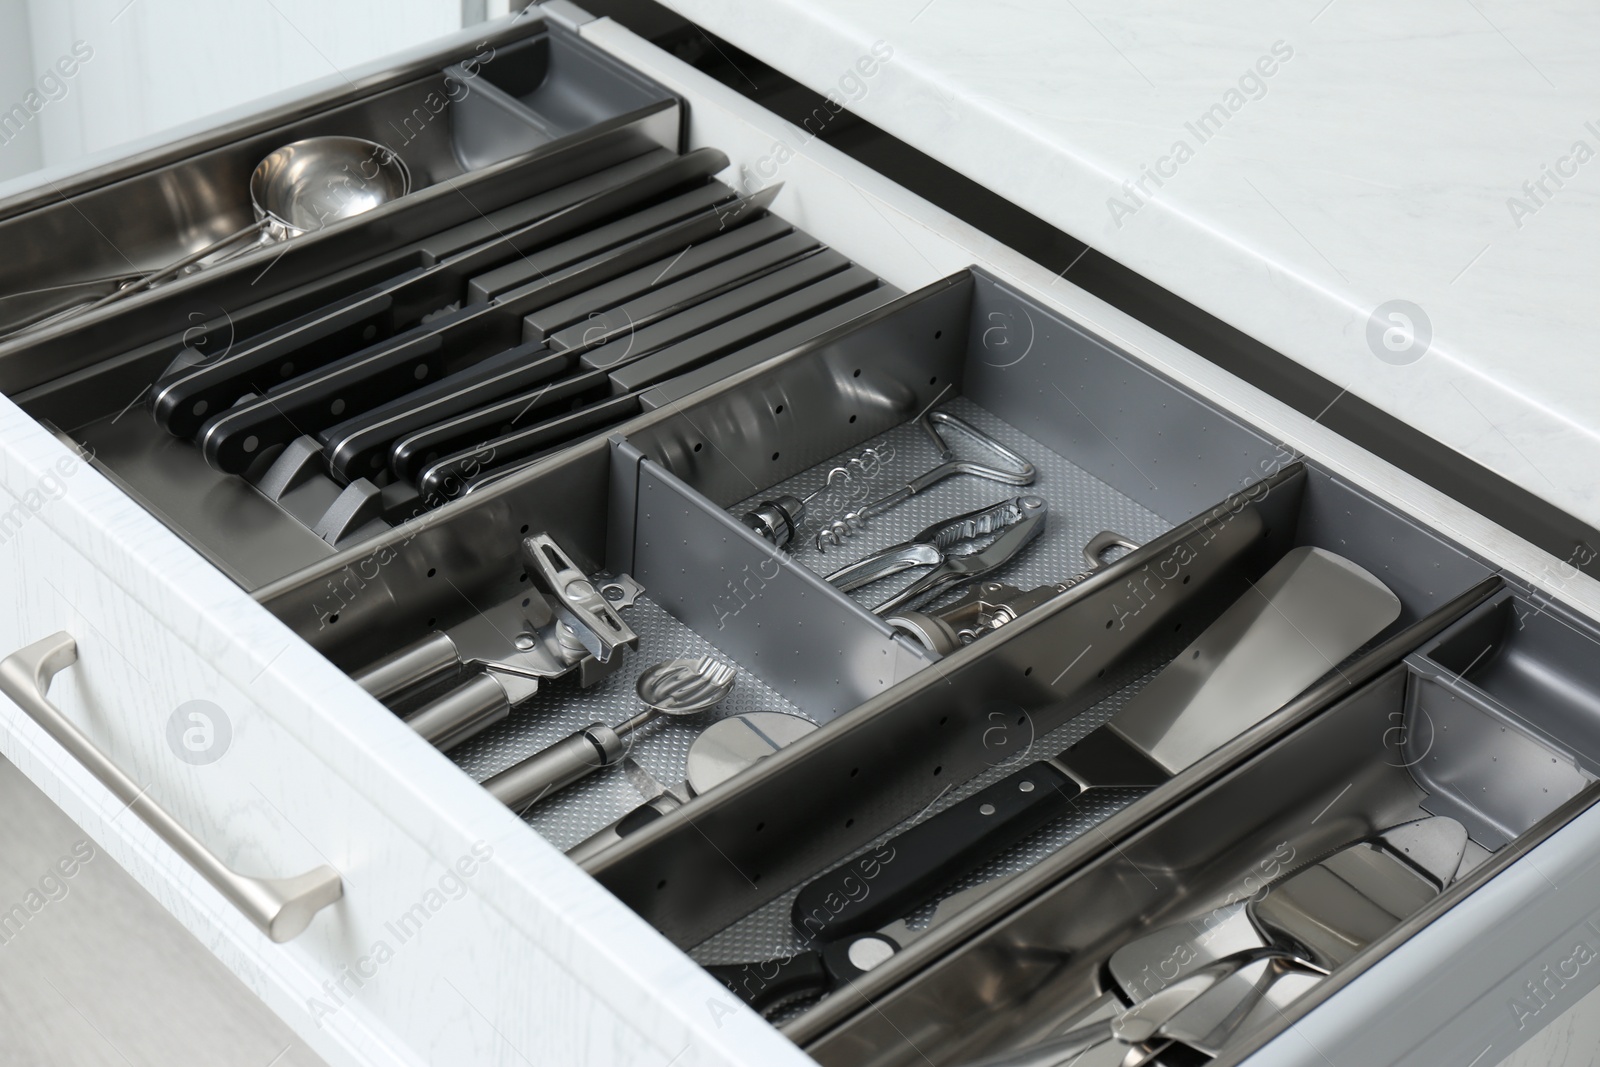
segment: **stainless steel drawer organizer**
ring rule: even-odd
[[[403,200],[297,241],[257,288],[264,250],[0,343],[4,386],[29,412],[88,449],[107,473],[481,782],[560,742],[595,765],[583,780],[516,799],[527,822],[825,1064],[1044,1062],[1066,1034],[1116,1027],[1149,1063],[1236,1062],[1593,801],[1600,760],[1600,631],[1460,548],[976,269],[904,295],[715,179],[727,160],[713,150],[681,153],[678,101],[558,28],[503,31],[464,106],[399,150],[423,185]],[[1398,616],[1271,714],[1182,766],[1118,765],[1097,730],[1283,561],[1332,554],[1375,577],[1398,599]],[[1280,916],[1351,857],[1404,857],[1402,825],[1435,816],[1465,828],[1459,864],[1286,998],[1210,1047],[1171,1016],[1138,1031],[1130,1008],[1195,976],[1187,970],[1130,991],[1112,957],[1265,897]],[[1105,772],[1071,807],[955,872],[894,916],[888,950],[841,960],[838,930],[796,921],[795,902],[817,877],[887,865],[902,834],[1069,746]],[[155,160],[134,181],[85,190],[77,205],[114,213],[169,185],[198,203],[237,192],[239,167],[284,140],[332,130],[368,135],[459,66],[420,72]],[[0,220],[39,272],[106,258],[72,243],[62,206],[20,204]],[[195,248],[243,218],[238,196],[210,223],[156,218],[139,242],[141,268]],[[909,581],[911,562],[977,578],[881,613],[871,610]],[[717,662],[738,667],[732,694],[708,711],[686,699]],[[875,552],[892,579],[845,590],[829,574]],[[646,668],[683,658],[672,685],[655,685]]]

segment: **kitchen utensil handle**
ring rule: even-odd
[[[824,942],[878,928],[913,911],[946,884],[1023,838],[1050,820],[1069,811],[1081,788],[1047,760],[1029,765],[889,840],[878,848],[813,880],[800,890],[790,914],[797,932]]]
[[[941,411],[925,413],[922,423],[925,430],[939,445],[947,466],[955,468],[951,473],[969,474],[1006,484],[1021,486],[1032,484],[1037,476],[1037,470],[1031,462],[1004,444],[952,413]],[[941,433],[937,429],[938,425],[952,426],[986,449],[1014,465],[1011,469],[999,468],[973,462],[958,460]]]
[[[419,278],[424,271],[417,269],[349,297],[332,312],[320,309],[268,331],[217,361],[188,369],[159,384],[151,406],[157,422],[177,437],[192,437],[202,426],[208,413],[219,411],[245,393],[260,392],[283,381],[282,368],[286,363],[303,374],[368,343],[369,328],[375,340],[395,310],[395,292],[402,280]]]
[[[351,676],[367,692],[380,701],[385,701],[411,687],[460,666],[461,660],[453,640],[444,632],[436,631]]]
[[[750,1007],[763,1014],[791,1000],[828,991],[832,980],[819,951],[805,951],[790,957],[756,962],[708,965],[704,969]]]
[[[570,735],[566,738],[484,781],[483,787],[507,806],[520,811],[598,770],[617,764],[625,753],[626,743],[616,730],[604,723],[595,723]]]
[[[77,661],[77,644],[70,633],[61,632],[29,645],[0,661],[0,691],[12,700],[228,900],[275,943],[287,942],[303,932],[318,911],[342,898],[341,874],[327,865],[296,876],[276,879],[247,877],[232,870],[147,795],[147,791],[121,770],[47,698],[53,676]]]
[[[228,235],[194,252],[187,254],[165,266],[143,276],[137,283],[117,290],[98,299],[78,313],[86,314],[123,300],[179,273],[186,268],[213,254],[239,242],[245,238],[262,232],[262,223],[258,221],[245,228]]]
[[[608,662],[618,647],[635,644],[636,638],[632,630],[609,605],[587,576],[571,562],[565,553],[548,534],[542,532],[525,536],[522,546],[523,560],[557,598],[557,612],[572,629],[589,653],[602,663]]]
[[[138,284],[120,292],[131,293],[144,290],[179,273],[185,269],[218,252],[251,237],[259,237],[264,229],[264,222],[259,221],[219,239],[197,251],[190,253],[147,275]],[[120,294],[113,294],[102,300],[101,305],[108,302]]]
[[[630,834],[650,824],[672,810],[683,805],[668,794],[663,795],[640,805],[609,826],[595,833],[565,852],[569,859],[581,866],[598,856]]]
[[[343,357],[320,369],[311,370],[218,413],[202,426],[196,441],[210,466],[225,473],[243,474],[265,448],[322,431],[336,420],[333,411],[344,411],[344,404],[375,405],[400,397],[421,378],[442,376],[445,372],[445,350],[440,335],[434,334],[394,344],[374,345],[355,355]]]
[[[404,717],[404,721],[423,738],[441,751],[446,751],[480,733],[509,715],[513,703],[505,686],[494,673],[485,671]]]

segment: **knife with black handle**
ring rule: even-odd
[[[630,393],[589,403],[531,426],[434,462],[425,469],[416,481],[416,486],[425,500],[435,504],[445,502],[486,482],[536,461],[581,437],[590,435],[640,414],[642,410],[639,393]]]
[[[324,430],[317,435],[331,470],[345,483],[359,477],[370,477],[385,468],[389,451],[398,439],[478,408],[497,399],[525,392],[573,370],[578,357],[564,353],[551,353],[541,342],[516,346],[486,360]]]
[[[1305,546],[1291,550],[1109,721],[1061,755],[1029,765],[891,839],[894,861],[882,865],[865,893],[850,891],[860,877],[847,865],[812,880],[797,896],[791,913],[795,926],[825,940],[870,930],[912,911],[942,885],[989,859],[1053,819],[1070,812],[1085,789],[1158,785],[1278,710],[1398,618],[1401,602],[1380,580],[1350,561],[1320,548]]]
[[[534,426],[547,418],[568,416],[572,408],[597,404],[613,396],[608,377],[603,371],[593,370],[564,374],[503,398],[448,417],[398,438],[389,449],[388,466],[395,476],[422,489],[426,469],[459,453],[475,454],[519,428]]]
[[[351,352],[354,345],[374,343],[415,325],[424,314],[456,301],[466,302],[469,280],[531,250],[613,219],[680,187],[707,182],[728,163],[724,154],[713,150],[700,150],[654,167],[615,186],[600,189],[529,224],[430,265],[419,266],[251,339],[217,362],[202,366],[163,382],[151,399],[152,411],[158,423],[179,437],[193,437],[204,421],[247,393],[261,393],[285,380]]]

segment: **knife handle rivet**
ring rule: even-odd
[[[1019,785],[1019,790],[1024,793],[1032,792],[1035,788],[1034,783],[1025,779]]]
[[[995,814],[996,809],[993,804],[985,803],[981,805],[979,810],[981,815],[988,816]]]

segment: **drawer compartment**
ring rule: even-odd
[[[660,86],[556,25],[547,32],[491,46],[446,69],[445,75],[477,91],[479,106],[456,115],[451,130],[455,158],[467,172],[599,126],[655,103],[665,95]]]
[[[823,1063],[917,1063],[931,1046],[938,1062],[961,1063],[1010,1047],[1029,1006],[990,1024],[1004,982],[1033,982],[1022,960],[1042,951],[1041,975],[1082,953],[997,933],[965,944],[961,940],[1072,871],[1112,862],[1130,835],[1244,758],[1281,768],[1317,756],[1319,741],[1300,741],[1351,690],[1382,690],[1384,725],[1369,740],[1390,753],[1381,770],[1399,777],[1352,802],[1372,806],[1358,833],[1347,822],[1295,845],[1305,857],[1415,817],[1451,815],[1472,835],[1460,878],[1426,913],[1435,915],[1589,803],[1594,770],[1577,754],[1593,748],[1592,627],[1507,589],[1476,558],[1310,464],[1295,464],[1250,431],[1059,323],[982,275],[913,295],[796,356],[683,404],[682,417],[635,429],[629,440],[737,514],[789,487],[816,488],[865,446],[898,459],[927,438],[913,423],[866,435],[796,475],[781,464],[792,449],[799,465],[853,437],[848,429],[821,447],[813,431],[819,421],[895,423],[894,407],[880,399],[899,384],[901,419],[926,409],[939,382],[953,382],[960,397],[942,403],[1037,463],[1040,478],[1028,491],[1073,499],[1062,545],[1043,538],[994,579],[1022,587],[1074,578],[1089,531],[1151,515],[1136,541],[1203,527],[1208,515],[1256,516],[1263,545],[1230,559],[1233,582],[1253,582],[1291,546],[1322,546],[1378,574],[1403,604],[1395,623],[1280,713],[1154,790],[1105,791],[944,888],[972,912],[917,910],[911,921],[953,926],[854,980],[852,992],[772,1016]],[[1215,575],[1188,602],[1167,606],[1122,565],[1089,577],[898,686],[589,864],[598,879],[722,976],[734,962],[795,960],[831,944],[791,914],[796,886],[845,858],[870,867],[904,831],[989,786],[1024,762],[996,725],[1026,733],[1027,748],[1055,754],[1110,718],[1183,641],[1149,632],[1119,648],[1099,685],[1053,687],[1102,623],[1121,624],[1125,614],[1094,595],[1121,580],[1134,605],[1194,633],[1236,595]],[[966,476],[864,523],[844,557],[899,540],[928,521],[1018,491]],[[1227,809],[1207,809],[1203,819],[1227,826],[1205,838],[1191,822],[1180,839],[1209,857],[1181,867],[1127,915],[1137,917],[1206,883],[1194,867],[1233,862],[1252,826]],[[982,332],[962,320],[1028,322],[1033,346],[1026,359],[996,368]],[[1330,978],[1330,991],[1418,927],[1419,918]],[[790,559],[820,571],[835,565],[813,542],[797,537]],[[1448,724],[1438,709],[1433,737],[1452,732],[1451,744],[1417,749],[1441,700],[1462,706]],[[902,364],[880,377],[898,345],[922,349],[923,379]],[[1111,897],[1126,872],[1096,882],[1074,904]],[[1189,517],[1197,493],[1242,491]],[[1104,910],[1089,923],[1099,936],[1123,936]],[[750,472],[773,463],[772,484],[752,494]],[[1358,770],[1331,757],[1325,770],[1346,785]],[[952,331],[969,342],[953,359],[938,343]],[[1410,792],[1404,812],[1386,799],[1404,783]],[[1182,469],[1196,441],[1209,463]],[[931,451],[909,464],[912,475],[939,461]],[[1165,491],[1151,472],[1182,471]],[[1053,410],[1037,399],[1048,390],[1067,406]],[[1035,1005],[1041,995],[1030,985],[1017,1004]],[[954,316],[924,319],[942,300]],[[1375,706],[1369,694],[1335,707]],[[882,1012],[887,995],[906,1013]],[[1241,1048],[1271,1036],[1265,1027]]]
[[[550,32],[511,43],[497,49],[491,60],[481,65],[482,77],[497,98],[508,102],[550,141],[600,124],[635,109],[661,94],[661,87],[570,33]]]
[[[861,996],[914,1001],[981,932],[1205,793],[1251,760],[1268,760],[1383,678],[1401,678],[1390,717],[1430,680],[1420,664],[1436,653],[1454,665],[1459,632],[1482,630],[1514,597],[1482,560],[1124,356],[977,270],[947,279],[768,355],[689,391],[681,378],[649,390],[646,411],[610,439],[547,458],[372,543],[383,564],[331,566],[274,585],[264,602],[340,665],[356,670],[395,645],[516,595],[515,546],[527,529],[547,530],[592,573],[626,571],[647,590],[634,611],[660,651],[633,655],[634,668],[583,694],[552,688],[450,755],[478,780],[587,723],[625,717],[637,668],[662,656],[712,650],[738,664],[769,709],[797,711],[819,728],[609,844],[573,853],[602,884],[717,975],[733,964],[802,956],[819,942],[790,918],[797,891],[821,873],[863,857],[1019,768],[1086,738],[1292,550],[1328,550],[1373,574],[1398,598],[1398,615],[1345,660],[1329,659],[1305,693],[1158,786],[1093,790],[1073,810],[951,880],[908,918],[937,926],[916,946],[854,979]],[[822,579],[837,565],[906,538],[931,522],[1031,492],[1053,504],[1045,532],[985,580],[1039,595],[1028,610],[957,644],[930,648],[909,628],[869,610],[882,593],[842,592]],[[640,780],[679,781],[697,726],[673,724],[636,753],[648,776],[606,772],[528,811],[527,822],[562,849],[642,803]],[[958,474],[860,522],[839,544],[815,543],[817,529],[943,460],[918,418],[929,410],[955,415],[1035,466],[1031,485]],[[908,1048],[854,1015],[855,996],[829,996],[774,1011],[786,1034],[827,1062],[893,1063]],[[860,478],[808,516],[784,552],[743,519],[759,502],[824,487],[840,468]],[[1136,547],[1089,567],[1084,545],[1108,528]],[[947,448],[963,460],[999,463],[945,421]],[[951,970],[950,987],[975,998],[991,979]],[[1028,340],[1019,359],[990,332],[1002,322]],[[917,606],[935,617],[960,593],[952,591]],[[1484,870],[1496,843],[1480,832],[1473,841]],[[959,1047],[968,1059],[1003,1046],[975,1041]],[[955,893],[961,906],[939,914],[937,899]],[[751,709],[736,696],[723,715]]]
[[[346,79],[340,89],[245,123],[223,128],[105,172],[0,205],[0,230],[16,253],[0,287],[11,296],[0,311],[0,355],[5,357],[4,389],[19,391],[172,333],[214,329],[212,320],[334,272],[356,269],[441,229],[471,223],[495,232],[483,217],[558,182],[568,158],[610,153],[612,163],[655,146],[677,151],[681,138],[680,104],[674,96],[563,28],[528,19],[454,50],[386,73],[364,87]],[[279,245],[245,233],[256,219],[251,197],[251,177],[261,159],[280,147],[327,135],[372,141],[384,167],[391,152],[408,174],[409,192],[352,217],[337,219],[350,197],[367,192],[366,160],[353,165],[361,172],[347,180],[348,161],[321,185],[307,186],[300,215],[336,219],[332,225],[301,219],[302,233]],[[555,116],[506,97],[492,80],[517,77],[511,68],[529,68],[564,105]],[[149,288],[75,315],[56,319],[55,313],[111,295],[119,284],[161,271]],[[167,274],[167,266],[194,255],[203,266]],[[236,233],[241,239],[211,252],[212,245]],[[98,288],[77,283],[111,278]]]
[[[1396,736],[1407,765],[1429,793],[1427,810],[1461,820],[1476,841],[1495,850],[1523,836],[1552,808],[1586,789],[1600,763],[1600,696],[1590,664],[1595,638],[1560,606],[1507,591],[1451,628],[1409,660],[1413,671],[1403,728]]]
[[[1215,1062],[1237,1063],[1596,800],[1595,776],[1540,736],[1553,719],[1532,707],[1529,722],[1509,726],[1486,705],[1456,712],[1449,729],[1431,729],[1417,687],[1438,684],[1438,674],[1413,662],[1394,666],[1296,731],[1141,828],[1109,842],[1040,895],[916,977],[816,1040],[808,1049],[823,1064],[941,1063],[964,1064],[1042,1044],[1081,1025],[1087,1008],[1115,996],[1117,1009],[1176,985],[1208,961],[1245,948],[1273,918],[1267,906],[1291,878],[1353,842],[1446,810],[1470,829],[1455,874],[1422,894],[1423,903],[1351,937],[1330,974],[1236,1030]],[[1520,656],[1593,692],[1600,680],[1592,666],[1596,633],[1585,627],[1571,633],[1588,646],[1579,660],[1565,657],[1574,647],[1511,650],[1515,638],[1494,643],[1497,656]],[[1565,766],[1575,788],[1552,790],[1530,805],[1523,776],[1535,750]],[[1432,759],[1479,768],[1481,789],[1442,798],[1423,765]],[[1454,636],[1508,607],[1504,594],[1458,625]],[[1527,817],[1519,832],[1506,840],[1498,812],[1510,805]],[[1175,1045],[1158,1063],[1207,1062]],[[1310,916],[1331,927],[1339,912]]]
[[[939,460],[920,429],[906,422],[931,405],[962,413],[1036,463],[1039,479],[1023,490],[967,475],[947,480],[865,524],[858,535],[824,553],[802,537],[785,560],[821,570],[910,535],[929,522],[1023,492],[1036,492],[1053,504],[1048,530],[992,579],[1026,591],[1060,582],[1061,592],[854,711],[846,721],[773,758],[676,819],[663,819],[590,867],[602,882],[687,948],[759,910],[771,953],[796,947],[783,891],[871,845],[887,830],[959,799],[1001,776],[984,774],[1033,742],[1051,754],[1087,733],[1292,547],[1312,545],[1334,551],[1380,578],[1401,601],[1396,631],[1426,618],[1489,574],[1481,562],[1294,456],[976,272],[936,284],[776,362],[684,402],[676,415],[630,431],[628,441],[735,514],[790,485],[811,489],[865,446],[892,449],[905,479]],[[1084,546],[1100,529],[1117,528],[1145,547],[1082,579]],[[995,322],[1011,322],[1033,340],[1025,359],[998,359]],[[681,896],[652,889],[670,871],[698,871]],[[1005,745],[992,730],[1002,710],[1017,718]],[[711,958],[742,935],[732,930],[702,955]],[[951,434],[952,447],[971,460],[977,451]],[[764,873],[759,892],[744,877]]]

